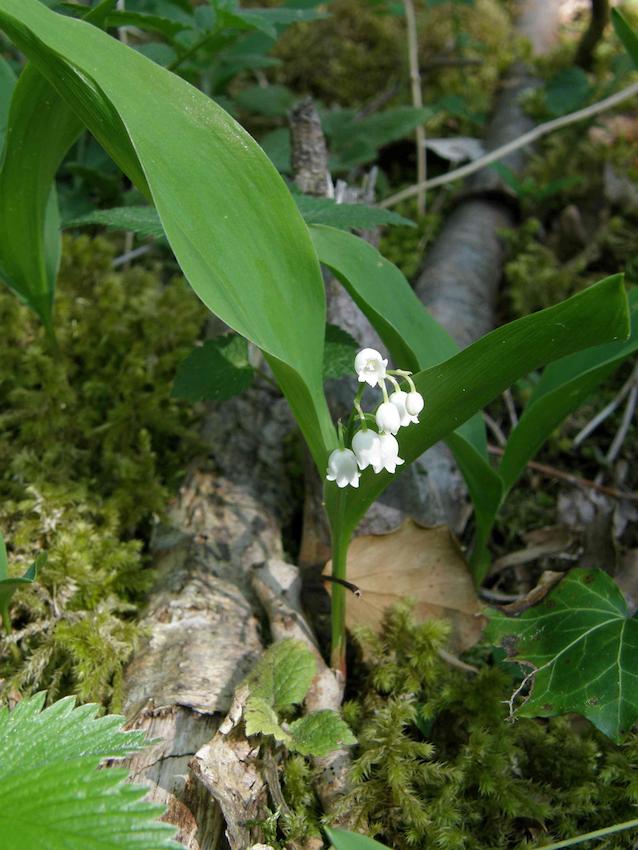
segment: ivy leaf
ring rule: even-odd
[[[361,346],[348,332],[333,324],[327,324],[326,329],[324,353],[324,379],[339,378],[349,375],[354,375],[354,359]]]
[[[235,334],[227,334],[207,341],[201,346],[196,347],[178,367],[172,390],[173,397],[192,402],[204,400],[219,401],[226,400],[244,391],[252,382],[255,373],[248,360],[248,350],[246,340]]]
[[[587,718],[602,732],[617,742],[638,718],[638,618],[628,618],[626,603],[618,587],[606,573],[600,570],[575,569],[552,591],[543,603],[528,610],[516,618],[509,618],[500,611],[492,614],[486,637],[494,643],[501,643],[512,659],[534,667],[530,677],[533,682],[532,692],[517,713],[528,716],[552,716],[573,711]]]
[[[19,586],[32,583],[37,577],[39,571],[47,561],[47,552],[41,552],[35,560],[21,577],[9,577],[8,562],[5,543],[2,535],[0,532],[0,616],[6,632],[11,632],[9,609],[11,598]]]
[[[314,712],[298,719],[289,725],[290,739],[287,747],[303,755],[323,756],[343,746],[356,744],[356,739],[343,719],[334,711],[328,709]]]
[[[316,672],[316,660],[314,654],[301,640],[287,639],[277,642],[268,648],[248,677],[248,681],[251,697],[259,697],[274,708],[283,708],[292,704],[300,704],[306,695]]]
[[[247,736],[258,734],[265,735],[272,735],[276,740],[288,745],[291,739],[289,735],[280,725],[276,714],[272,706],[267,703],[265,699],[251,695],[247,701],[244,714]]]
[[[149,789],[125,783],[127,772],[121,769],[96,770],[104,758],[120,758],[145,747],[144,734],[136,731],[122,732],[123,717],[109,716],[96,719],[97,705],[84,705],[74,709],[74,698],[68,696],[42,711],[45,695],[41,693],[20,702],[11,713],[7,708],[0,709],[0,796],[3,802],[0,814],[0,833],[3,845],[12,850],[32,850],[37,847],[52,850],[84,850],[95,845],[97,835],[101,850],[176,850],[180,847],[170,839],[174,827],[154,820],[162,813],[163,807],[141,801]]]

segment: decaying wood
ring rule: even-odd
[[[296,184],[303,193],[318,196],[328,196],[332,186],[328,169],[328,154],[319,116],[311,98],[304,98],[292,109],[290,117],[291,126],[295,130],[291,133],[292,151],[292,165]]]
[[[206,420],[203,438],[211,450],[206,460],[193,466],[168,513],[167,522],[156,531],[152,547],[158,574],[142,623],[148,637],[128,669],[125,684],[125,711],[133,726],[148,731],[149,737],[161,739],[155,746],[130,760],[134,779],[150,785],[149,798],[168,804],[167,819],[179,827],[178,838],[188,850],[215,850],[229,828],[234,847],[246,847],[259,838],[241,826],[249,811],[255,817],[264,797],[255,781],[256,770],[250,761],[253,752],[235,746],[206,748],[231,705],[234,690],[262,651],[259,623],[261,611],[249,581],[254,564],[282,556],[281,530],[291,503],[282,445],[292,423],[285,403],[268,388],[256,387],[211,413]],[[211,775],[226,777],[215,798],[219,805],[211,805]],[[243,798],[240,812],[233,821],[232,805],[239,795]],[[188,763],[200,751],[195,770],[189,773]],[[248,783],[253,794],[243,794]]]

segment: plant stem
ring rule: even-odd
[[[332,575],[335,580],[332,584],[331,599],[331,667],[346,676],[346,628],[345,624],[346,588],[340,583],[346,579],[347,555],[349,541],[342,531],[340,519],[343,515],[344,510],[345,494],[341,492],[338,495],[337,509],[336,514],[339,519],[332,524],[331,532],[332,536]]]
[[[638,819],[635,819],[604,828],[555,843],[538,848],[538,850],[559,850],[576,844],[595,839],[602,838],[608,835],[625,830],[638,827]]]

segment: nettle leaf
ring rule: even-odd
[[[112,716],[96,719],[99,706],[87,704],[74,709],[74,697],[64,698],[43,711],[45,695],[39,694],[21,701],[10,713],[7,708],[0,709],[0,793],[3,803],[0,813],[0,833],[3,845],[14,850],[32,850],[45,847],[49,850],[85,850],[96,845],[96,835],[101,850],[176,850],[181,846],[170,840],[175,828],[156,820],[164,808],[141,800],[149,789],[126,783],[127,770],[115,769],[96,770],[105,758],[120,758],[144,748],[144,734],[138,731],[120,731],[125,718]]]
[[[95,210],[85,215],[64,222],[64,228],[91,226],[103,226],[112,230],[125,230],[130,231],[141,237],[159,239],[164,237],[164,231],[158,215],[155,208],[142,206],[132,207],[116,207],[104,210]]]
[[[301,640],[287,639],[277,642],[268,648],[248,677],[248,681],[251,697],[259,697],[265,700],[267,704],[275,708],[284,708],[290,705],[301,703],[305,697],[316,672],[316,660],[314,654]]]
[[[289,737],[288,748],[304,755],[323,756],[343,746],[356,744],[356,739],[343,719],[334,711],[328,709],[311,713],[296,720],[289,725]]]
[[[414,222],[392,211],[360,204],[337,203],[331,199],[302,195],[294,193],[293,197],[305,221],[309,224],[321,224],[344,229],[366,229],[384,225],[399,225],[412,227],[416,226]]]
[[[361,346],[348,332],[333,324],[327,324],[326,329],[324,355],[324,378],[338,378],[354,374],[354,359]]]
[[[173,397],[192,402],[205,400],[222,401],[237,395],[249,387],[254,377],[254,371],[248,360],[248,348],[246,340],[235,334],[228,334],[205,341],[201,346],[196,347],[178,367],[172,390]]]
[[[249,736],[257,734],[273,736],[278,741],[288,745],[291,739],[289,734],[281,727],[275,710],[269,705],[265,699],[258,697],[252,696],[247,699],[244,715],[246,730],[246,735]]]
[[[551,592],[544,602],[511,619],[501,612],[493,612],[487,632],[488,639],[504,646],[513,660],[534,666],[530,678],[533,683],[531,694],[518,710],[519,714],[530,716],[552,716],[573,711],[587,718],[607,736],[618,742],[638,718],[638,618],[628,618],[626,603],[618,587],[606,573],[600,570],[575,569]]]

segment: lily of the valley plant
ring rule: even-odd
[[[334,450],[329,457],[326,479],[341,488],[349,486],[358,487],[361,472],[370,466],[377,475],[384,470],[392,474],[405,461],[399,457],[399,446],[395,436],[400,428],[419,422],[418,415],[424,408],[424,398],[417,391],[409,371],[403,370],[387,370],[387,362],[377,350],[366,348],[357,353],[354,364],[359,381],[362,385],[353,402],[353,417],[357,417],[360,427],[352,437],[350,449],[345,444],[347,436],[340,424],[339,431],[340,448]],[[371,416],[362,410],[361,401],[366,385],[381,388],[383,400],[372,417],[378,431],[368,427],[368,421]],[[409,388],[409,392],[403,391],[395,375],[405,379]],[[393,385],[394,391],[388,395],[386,380]]]

